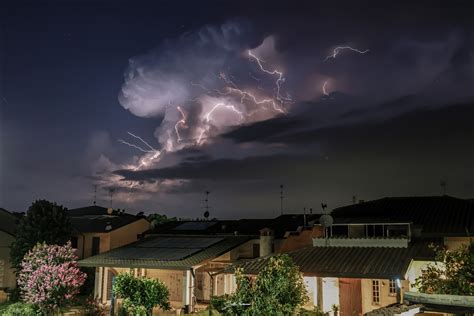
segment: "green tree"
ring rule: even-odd
[[[415,280],[415,285],[422,293],[435,294],[465,295],[474,296],[474,243],[472,242],[468,245],[464,245],[458,249],[450,250],[434,247],[436,251],[435,264],[429,264],[426,269],[422,269],[422,275]]]
[[[176,217],[169,218],[164,214],[160,214],[156,213],[154,214],[149,214],[147,218],[148,220],[151,224],[152,229],[156,227],[161,224],[172,221],[176,221],[177,220]]]
[[[33,248],[36,244],[41,243],[63,245],[69,240],[72,228],[64,207],[45,200],[37,200],[29,208],[25,216],[22,217],[17,227],[16,240],[11,244],[10,255],[12,264],[17,273],[20,271],[20,265],[25,254]]]
[[[241,269],[236,269],[236,278],[237,288],[236,292],[229,297],[222,310],[225,314],[254,315],[290,315],[295,313],[307,301],[307,294],[302,275],[297,267],[288,255],[284,254],[270,258],[268,262],[254,280],[244,274]]]
[[[114,281],[113,292],[118,298],[122,298],[124,308],[133,316],[142,316],[151,315],[153,307],[158,306],[166,311],[170,308],[169,299],[169,292],[166,286],[161,281],[145,277],[135,277],[129,273],[124,273],[117,275]]]

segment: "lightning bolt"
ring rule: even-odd
[[[180,125],[184,127],[186,126],[186,116],[184,112],[179,105],[178,107],[177,105],[177,109],[180,113],[182,117],[182,119],[178,121],[175,125],[175,129],[177,137],[177,141],[179,142],[182,140],[179,131],[179,127]]]
[[[349,46],[339,46],[335,48],[334,48],[332,54],[326,57],[324,61],[326,61],[331,58],[333,59],[337,58],[336,57],[341,51],[346,50],[350,50],[356,52],[360,54],[364,54],[370,51],[369,50],[369,49],[364,50],[360,50]]]
[[[273,76],[277,75],[277,79],[275,83],[276,87],[276,99],[282,104],[285,102],[287,102],[292,101],[285,98],[280,95],[281,85],[285,80],[282,72],[275,69],[273,70],[269,70],[264,67],[263,64],[264,61],[262,60],[254,54],[253,54],[251,50],[248,50],[248,55],[257,62],[258,65],[261,71],[268,74]],[[278,108],[278,111],[282,113],[286,113],[285,112],[282,108]]]
[[[329,80],[326,80],[323,85],[322,88],[323,94],[327,96],[330,94],[328,92],[327,94],[326,87]]]

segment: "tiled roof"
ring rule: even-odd
[[[303,273],[323,277],[341,277],[364,278],[398,278],[403,279],[406,271],[412,259],[419,260],[430,260],[434,259],[434,253],[428,246],[428,242],[418,242],[406,248],[370,247],[309,247],[290,252],[288,254]],[[248,261],[234,265],[234,267],[242,267],[247,274],[256,274],[263,268],[268,261],[270,257],[266,257]],[[229,267],[228,272],[233,271]]]
[[[2,208],[0,208],[0,231],[6,232],[10,235],[15,236],[15,231],[18,219],[16,216],[6,210]]]
[[[182,235],[180,236],[162,235],[150,236],[132,244],[117,248],[105,253],[79,261],[79,266],[92,267],[117,267],[140,268],[175,269],[184,270],[213,259],[229,251],[253,238],[249,236],[198,236]]]
[[[94,205],[92,206],[68,210],[67,213],[69,215],[72,226],[81,233],[98,232],[109,232],[144,218],[142,217],[126,213],[122,213],[115,210],[110,214],[107,212],[107,208]]]
[[[424,305],[416,304],[411,305],[395,303],[387,306],[376,309],[364,314],[364,316],[389,316],[398,315],[414,309],[420,310],[423,306]]]
[[[337,223],[338,219],[351,218],[372,218],[383,217],[391,221],[408,222],[412,222],[414,225],[422,228],[422,236],[429,237],[462,236],[474,235],[474,204],[469,200],[456,198],[448,196],[432,196],[430,197],[393,197],[380,199],[351,205],[338,208],[331,213]]]

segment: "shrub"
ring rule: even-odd
[[[293,315],[307,300],[306,289],[304,284],[302,275],[291,259],[287,254],[273,256],[259,273],[254,281],[244,274],[244,271],[237,269],[235,273],[237,286],[237,291],[227,299],[223,298],[225,302],[222,309],[226,314],[233,315]]]
[[[21,270],[18,277],[18,283],[22,292],[22,297],[25,302],[32,304],[38,305],[43,312],[47,313],[68,304],[73,297],[78,293],[86,278],[85,273],[81,272],[77,265],[75,253],[69,242],[65,246],[39,244],[26,254],[21,264]]]
[[[21,302],[17,302],[8,306],[5,310],[2,311],[1,315],[4,316],[38,316],[43,314],[38,310],[38,308],[37,307],[31,304]]]
[[[161,281],[145,277],[135,277],[129,273],[124,273],[117,275],[114,282],[113,291],[116,296],[123,299],[123,307],[130,313],[135,316],[148,315],[155,306],[158,306],[166,311],[170,308],[169,301],[169,292],[166,286]]]
[[[92,296],[89,296],[85,302],[84,309],[84,316],[105,316],[106,314],[106,305],[101,303],[99,299],[96,298],[91,295]]]
[[[474,244],[472,241],[469,246],[465,245],[457,249],[449,250],[432,246],[436,251],[436,263],[427,265],[427,268],[422,270],[422,275],[415,280],[415,285],[422,293],[435,294],[467,295],[474,296]]]

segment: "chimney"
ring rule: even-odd
[[[260,257],[267,256],[273,253],[273,245],[274,235],[273,230],[272,230],[268,228],[264,228],[260,230],[260,251],[259,255]]]

